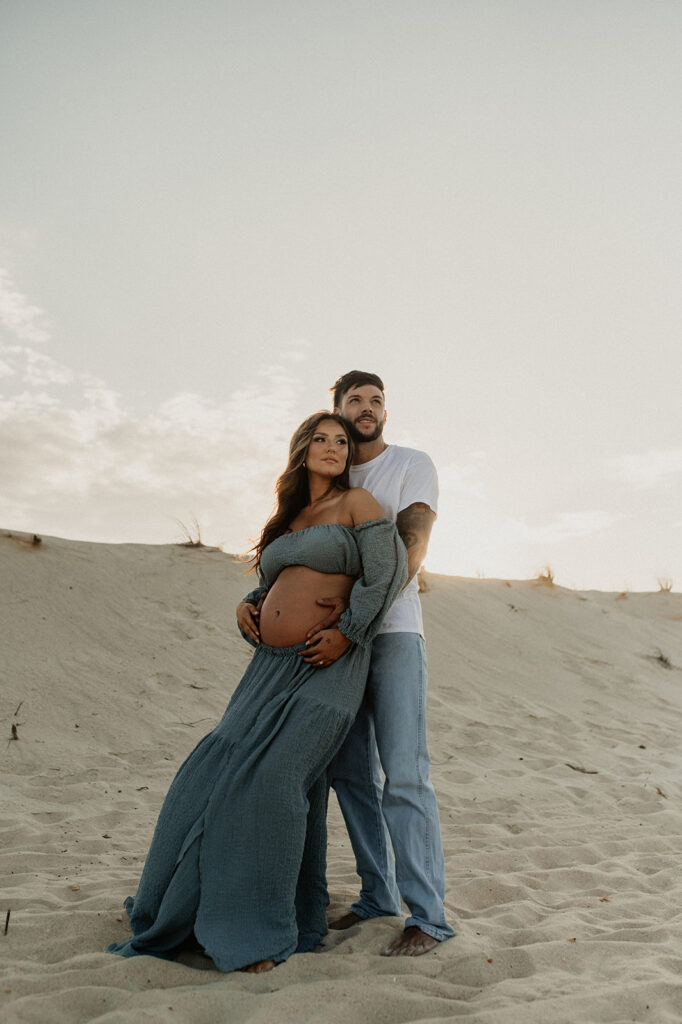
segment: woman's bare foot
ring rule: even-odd
[[[363,921],[363,918],[351,911],[348,911],[340,917],[329,922],[329,928],[335,930],[345,930]]]
[[[425,954],[438,945],[438,940],[423,932],[418,926],[414,925],[407,928],[380,953],[384,956],[409,956],[413,957]]]
[[[262,960],[249,965],[240,969],[241,972],[250,973],[263,973],[272,969],[276,966],[275,962],[271,960]]]

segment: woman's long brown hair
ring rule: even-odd
[[[346,490],[350,488],[349,472],[353,453],[353,444],[345,420],[338,414],[322,410],[307,418],[295,431],[290,442],[288,463],[284,471],[277,480],[275,488],[276,500],[275,510],[264,526],[260,538],[253,548],[253,564],[249,571],[257,571],[264,550],[274,540],[285,533],[298,514],[310,501],[308,474],[305,462],[309,445],[320,423],[326,420],[333,420],[341,426],[348,440],[348,456],[343,472],[330,481],[329,492],[336,488]]]

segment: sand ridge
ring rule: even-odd
[[[681,841],[682,595],[579,593],[531,581],[471,580],[430,575],[423,600],[430,672],[429,735],[447,864],[447,908],[459,934],[427,957],[401,961],[377,955],[399,927],[398,919],[380,919],[328,937],[321,951],[293,958],[268,975],[219,974],[199,956],[172,963],[145,957],[126,961],[101,951],[128,934],[122,899],[134,892],[161,800],[180,761],[219,717],[251,654],[234,625],[234,606],[251,584],[232,557],[212,548],[91,544],[45,537],[40,544],[0,531],[1,692],[0,860],[3,890],[0,906],[0,1019],[10,1022],[269,1021],[441,1021],[455,1018],[484,1023],[680,1021],[682,1017]],[[358,889],[353,859],[338,808],[331,800],[329,874],[333,910],[345,908]],[[1,935],[6,910],[12,908],[8,933]]]

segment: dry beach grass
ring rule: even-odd
[[[219,716],[251,653],[234,628],[233,606],[249,585],[232,557],[205,546],[102,545],[0,533],[1,701],[0,931],[11,908],[7,934],[1,936],[0,1018],[7,1022],[241,1022],[438,1022],[454,1019],[482,1024],[677,1022],[682,1018],[682,911],[681,846],[682,596],[665,589],[649,594],[578,593],[532,581],[467,580],[430,574],[423,597],[430,665],[430,740],[447,863],[447,906],[459,934],[430,955],[411,961],[378,956],[400,922],[384,918],[329,937],[321,951],[294,958],[268,975],[218,974],[199,957],[174,964],[146,957],[127,961],[101,951],[128,933],[120,902],[135,888],[160,802],[179,762]],[[337,808],[332,800],[329,873],[333,910],[345,908],[357,889],[353,859]]]

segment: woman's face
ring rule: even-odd
[[[349,447],[347,434],[341,425],[334,420],[328,419],[320,422],[314,432],[308,448],[305,461],[308,470],[331,479],[339,475],[344,471],[349,455]]]

